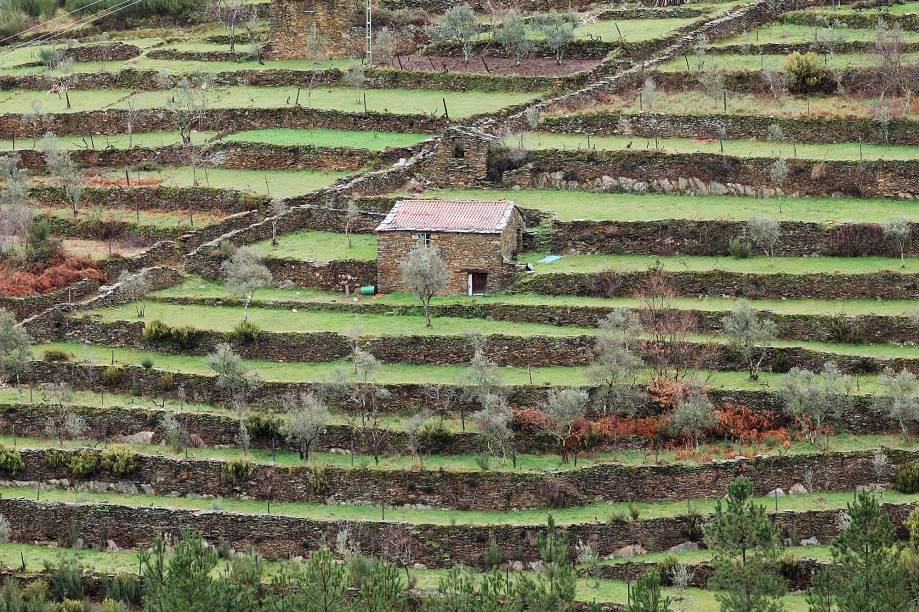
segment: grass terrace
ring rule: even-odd
[[[875,43],[876,29],[858,28],[844,28],[831,30],[825,27],[815,27],[784,23],[770,23],[750,32],[713,41],[709,46],[714,48],[737,45],[751,45],[771,43],[782,43],[786,44],[803,43],[824,43],[831,37],[840,42],[864,42]],[[919,32],[903,31],[901,37],[903,43],[919,42]]]
[[[579,191],[544,189],[490,190],[439,190],[426,192],[425,197],[435,197],[463,199],[506,199],[514,201],[518,206],[552,212],[558,221],[588,220],[643,221],[673,219],[745,221],[755,214],[783,221],[796,221],[826,223],[858,222],[863,223],[881,223],[897,217],[903,217],[919,223],[919,202],[903,200],[840,198],[816,198],[774,197],[767,200],[732,196],[686,196],[663,194],[642,195],[625,193],[591,193]]]
[[[867,274],[880,272],[919,273],[919,257],[908,258],[901,264],[900,259],[880,257],[775,257],[773,263],[763,256],[740,259],[727,256],[668,256],[646,255],[566,255],[555,261],[543,264],[537,263],[545,254],[527,253],[520,258],[524,261],[534,263],[535,274],[566,273],[584,273],[597,272],[611,268],[619,272],[630,272],[643,271],[658,265],[666,272],[699,272],[715,270],[748,274]]]
[[[341,87],[322,87],[309,92],[300,87],[300,107],[354,113],[364,113],[363,97],[366,93],[367,110],[371,112],[419,115],[443,114],[443,100],[446,100],[450,118],[459,119],[482,113],[490,113],[505,107],[530,101],[536,98],[536,94],[501,92],[461,92],[430,89],[357,89]],[[0,106],[12,113],[31,114],[33,102],[39,102],[46,113],[62,113],[109,109],[124,109],[132,91],[121,89],[94,89],[90,90],[71,90],[69,94],[73,109],[67,110],[63,97],[51,96],[40,90],[11,90],[0,93]],[[280,108],[292,106],[297,97],[298,87],[251,87],[233,86],[213,90],[208,104],[209,108]],[[164,108],[170,91],[158,90],[139,92],[133,95],[137,109]]]
[[[548,514],[552,515],[558,525],[567,526],[588,523],[605,523],[611,515],[620,512],[628,516],[628,505],[624,503],[597,503],[573,508],[501,511],[386,508],[386,521],[404,522],[412,525],[515,526],[540,526],[545,524]],[[136,495],[112,493],[75,493],[67,491],[42,489],[41,500],[45,502],[109,504],[133,507],[155,507],[182,510],[211,510],[211,501],[206,499],[152,495]],[[271,515],[327,521],[381,522],[381,512],[379,507],[343,504],[329,505],[274,501],[271,505]],[[844,509],[852,499],[852,492],[823,492],[778,498],[778,511],[805,511]],[[641,519],[682,517],[687,512],[687,501],[677,502],[639,502],[633,504],[640,509]],[[265,515],[268,511],[266,501],[224,499],[224,512],[251,515]],[[6,487],[0,489],[3,498],[36,499],[36,489]],[[884,503],[907,504],[919,501],[919,494],[910,495],[889,491],[883,497]],[[711,513],[714,508],[715,500],[692,500],[693,509],[703,515]],[[776,499],[771,497],[760,497],[752,499],[774,512]]]
[[[155,132],[135,133],[129,138],[128,134],[106,135],[93,135],[92,139],[88,136],[58,136],[58,143],[61,148],[73,151],[82,150],[128,149],[130,144],[134,147],[147,148],[164,147],[181,144],[181,139],[176,131],[169,132]],[[14,141],[10,139],[0,141],[0,152],[37,148],[40,144],[40,139],[36,140],[34,148],[32,138],[20,138],[15,140],[15,148],[13,147]],[[200,145],[207,142],[216,136],[216,132],[192,132],[192,143]]]
[[[691,154],[695,153],[720,154],[742,158],[759,157],[783,157],[788,159],[839,160],[844,161],[873,160],[899,160],[910,161],[919,159],[919,147],[909,146],[850,143],[820,144],[763,141],[751,139],[728,139],[721,142],[716,138],[665,138],[657,139],[634,136],[592,136],[588,139],[587,135],[536,132],[509,137],[505,141],[512,146],[521,146],[526,149],[589,150],[616,151],[631,150],[637,151],[650,150],[676,154]]]
[[[873,11],[860,8],[855,8],[847,5],[812,7],[805,12],[813,12],[822,14],[837,15],[841,15],[858,13],[863,14],[870,14],[874,13],[881,17],[883,14],[900,15],[915,13],[919,13],[919,2],[913,1],[908,1],[900,3],[891,3],[883,6],[883,10]]]
[[[40,356],[46,349],[65,350],[77,361],[100,365],[138,366],[147,359],[152,359],[156,370],[210,376],[214,373],[207,365],[203,357],[67,342],[36,344],[34,353]],[[283,383],[305,382],[328,383],[340,383],[350,381],[351,364],[345,361],[315,363],[303,362],[294,363],[248,360],[247,364],[265,381]],[[399,364],[381,364],[375,381],[381,384],[418,384],[437,383],[462,385],[467,379],[465,365],[445,366]],[[501,383],[507,385],[528,385],[577,386],[590,384],[586,367],[567,367],[558,366],[538,368],[505,367],[500,369]],[[770,373],[762,373],[758,382],[749,382],[747,372],[721,371],[704,371],[701,375],[709,389],[742,389],[753,390],[774,387],[781,375]],[[870,393],[878,389],[875,376],[864,375],[855,377],[861,393]]]
[[[352,173],[346,172],[322,171],[308,169],[296,170],[258,170],[211,168],[194,168],[190,166],[179,166],[175,167],[163,167],[152,170],[132,170],[132,180],[138,180],[176,187],[193,187],[196,177],[198,186],[223,189],[231,189],[263,195],[269,195],[277,197],[290,197],[307,193],[330,186],[339,179]],[[123,169],[103,171],[99,176],[116,182],[123,181]]]
[[[692,71],[699,70],[703,65],[714,69],[726,71],[755,70],[784,70],[787,59],[786,55],[764,54],[718,54],[715,48],[712,53],[705,55],[703,59],[691,54],[674,58],[656,66],[656,70],[667,72],[686,72],[687,59]],[[878,54],[864,53],[840,53],[831,57],[821,56],[820,59],[823,65],[837,69],[874,67],[878,65]],[[919,61],[919,53],[903,53],[902,58],[904,64],[913,64]]]
[[[230,142],[248,142],[284,146],[304,146],[364,149],[374,151],[382,151],[389,148],[409,147],[432,137],[433,135],[418,133],[373,132],[324,129],[299,129],[276,128],[241,132],[227,136],[223,140]]]
[[[906,300],[783,300],[758,299],[753,304],[759,309],[777,314],[795,315],[812,314],[834,315],[843,312],[850,315],[908,316],[918,309],[914,301]],[[477,304],[539,305],[563,307],[595,307],[606,308],[627,307],[638,308],[640,304],[638,298],[628,297],[607,298],[576,296],[552,296],[536,294],[499,294],[471,297],[461,296],[434,296],[432,305]],[[259,291],[253,301],[253,305],[270,305],[282,302],[304,303],[338,303],[359,307],[363,304],[377,304],[407,306],[417,306],[417,297],[408,293],[395,293],[371,297],[353,296],[346,299],[342,294],[294,287],[264,289]],[[149,294],[148,298],[157,299],[183,298],[188,300],[203,299],[233,299],[222,284],[193,276],[175,287]],[[695,298],[675,297],[670,301],[674,308],[695,309],[710,311],[727,311],[737,301],[732,298],[710,297]]]
[[[207,226],[220,220],[225,216],[211,212],[195,211],[191,214],[180,210],[143,210],[135,211],[125,208],[111,208],[97,209],[80,209],[78,220],[88,221],[94,218],[117,221],[126,224],[167,229],[172,228],[178,228],[189,229],[193,227]],[[40,213],[62,219],[73,220],[73,215],[70,208],[52,208],[42,207],[37,209]]]
[[[815,117],[873,118],[873,103],[870,99],[850,97],[824,96],[801,97],[785,96],[779,99],[771,96],[732,92],[728,94],[728,113],[732,115],[776,116],[797,118],[810,116]],[[658,92],[651,108],[641,106],[638,93],[624,95],[610,96],[610,101],[579,113],[584,114],[600,111],[607,111],[631,114],[650,111],[657,113],[693,115],[724,114],[723,97],[711,97],[698,89],[681,92]],[[917,102],[913,101],[914,112],[919,109]]]
[[[345,234],[317,231],[291,233],[278,237],[276,246],[269,240],[259,242],[248,247],[262,257],[310,261],[316,263],[327,263],[331,261],[347,260],[371,261],[376,259],[377,240],[374,234],[352,234],[350,248]]]
[[[478,318],[437,317],[437,326],[427,327],[424,317],[415,315],[361,314],[339,311],[262,309],[255,307],[248,310],[248,320],[267,332],[286,333],[330,332],[345,334],[353,331],[369,337],[417,335],[451,336],[456,335],[493,335],[561,337],[596,334],[598,329],[522,322],[500,321]],[[244,309],[237,307],[195,305],[176,305],[160,302],[146,302],[144,318],[138,317],[133,304],[90,311],[88,315],[103,322],[163,320],[173,325],[188,325],[210,331],[230,333],[245,316]],[[834,354],[871,356],[881,359],[904,358],[919,359],[919,347],[902,346],[890,344],[852,345],[805,341],[774,341],[769,344],[776,347],[797,347]],[[697,334],[691,338],[700,342],[721,342],[726,340],[719,335]]]

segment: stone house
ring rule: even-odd
[[[377,229],[378,290],[382,292],[408,291],[401,278],[400,264],[415,245],[421,243],[437,247],[446,264],[448,275],[445,293],[452,295],[485,295],[512,284],[521,267],[515,260],[523,245],[524,219],[512,201],[401,200],[397,202]]]

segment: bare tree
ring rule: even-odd
[[[19,154],[11,154],[0,158],[0,215],[0,254],[11,251],[15,244],[23,242],[33,219],[33,212],[28,202],[29,189],[26,179],[25,171],[19,167]]]
[[[239,26],[249,20],[253,12],[253,6],[243,0],[207,0],[206,9],[206,13],[209,18],[221,24],[227,32],[229,38],[230,52],[235,52],[236,32]]]
[[[208,82],[204,80],[195,83],[188,78],[182,78],[167,100],[167,109],[172,113],[174,125],[178,131],[183,144],[190,145],[193,131],[202,121],[209,107],[210,95]]]
[[[46,166],[51,174],[57,181],[63,192],[66,199],[70,205],[74,218],[78,215],[78,205],[82,198],[84,189],[79,175],[68,151],[62,148],[56,135],[49,133],[44,136],[40,147],[45,159]]]
[[[262,263],[260,258],[252,251],[246,247],[238,248],[230,258],[222,263],[221,270],[224,276],[227,288],[231,293],[242,296],[244,300],[244,320],[247,320],[249,305],[256,292],[260,289],[270,286],[273,281],[272,274]]]
[[[583,418],[586,412],[589,397],[586,391],[571,388],[557,389],[553,388],[548,391],[548,396],[543,408],[543,413],[548,417],[544,425],[546,432],[556,439],[563,463],[568,461],[569,445],[576,437],[576,423]],[[575,465],[577,461],[578,450],[574,449]]]
[[[447,276],[447,269],[438,247],[434,246],[428,246],[418,243],[399,264],[403,282],[422,303],[427,328],[432,326],[430,315],[430,303],[434,295],[443,290],[446,284]]]
[[[287,212],[288,208],[285,200],[278,198],[271,201],[271,216],[272,246],[278,246],[277,237],[279,224],[282,216]]]
[[[353,228],[360,216],[360,210],[353,199],[348,199],[345,215],[345,223],[344,227],[348,245],[348,249],[352,247],[352,238]]]
[[[298,394],[291,393],[285,396],[283,403],[289,418],[288,422],[284,424],[283,430],[287,439],[297,447],[301,460],[308,460],[310,451],[314,448],[320,436],[324,434],[330,417],[329,410],[323,401],[314,392],[302,392]]]

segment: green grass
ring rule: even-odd
[[[58,136],[59,147],[70,150],[91,149],[93,143],[96,150],[103,150],[108,148],[127,149],[129,144],[129,138],[127,134],[119,134],[115,135],[94,135],[91,143],[89,136]],[[180,144],[181,140],[177,132],[147,132],[143,133],[134,133],[130,140],[134,147],[162,147]],[[194,132],[192,136],[192,144],[201,144],[209,140],[216,135],[216,132]],[[34,144],[31,138],[18,138],[15,142],[15,150],[32,149]],[[0,140],[0,151],[13,151],[13,140]],[[34,149],[40,145],[40,138],[39,138]]]
[[[855,14],[855,13],[871,15],[875,14],[882,17],[885,12],[894,15],[900,15],[912,13],[919,13],[919,2],[913,1],[908,1],[900,4],[891,4],[884,6],[883,11],[876,11],[861,9],[857,9],[844,5],[828,7],[814,7],[807,10],[807,12],[813,12],[822,14],[835,15]]]
[[[100,220],[113,220],[141,227],[151,227],[164,229],[177,228],[185,230],[207,226],[220,220],[226,216],[209,212],[196,211],[191,215],[183,211],[165,211],[145,210],[136,212],[129,209],[119,208],[104,208],[100,209],[79,209],[78,220],[88,220],[97,215]],[[71,208],[49,208],[41,207],[36,212],[63,219],[73,219]]]
[[[314,89],[311,94],[301,91],[300,103],[302,107],[324,110],[335,110],[352,113],[364,113],[363,94],[366,93],[368,111],[375,112],[419,115],[435,113],[439,115],[443,114],[443,99],[446,99],[450,118],[461,119],[476,114],[493,112],[502,108],[534,99],[538,94],[498,92],[464,92],[429,89],[412,90],[404,89],[372,89],[364,90],[325,87]],[[44,112],[59,113],[109,109],[124,109],[131,92],[124,89],[70,90],[72,109],[68,111],[64,100],[40,90],[11,90],[0,93],[0,105],[7,113],[31,114],[33,102],[39,102]],[[280,108],[293,106],[297,92],[297,87],[250,87],[235,86],[213,89],[208,104],[209,108]],[[171,92],[158,90],[139,92],[133,95],[137,108],[164,108]]]
[[[919,222],[919,201],[879,199],[775,197],[767,199],[729,196],[687,196],[660,194],[601,193],[548,189],[490,190],[434,190],[427,192],[424,196],[463,199],[506,199],[514,201],[519,207],[554,212],[558,221],[589,220],[611,220],[627,222],[672,219],[747,221],[754,214],[782,221],[798,221],[828,223],[856,222],[865,223],[882,223],[900,216]]]
[[[249,308],[248,320],[265,331],[281,333],[333,332],[341,334],[358,333],[366,337],[420,335],[481,335],[540,336],[561,337],[597,334],[594,328],[567,327],[544,324],[502,321],[477,318],[436,317],[437,326],[426,327],[424,317],[411,315],[361,314],[338,311],[306,311],[298,312],[275,309]],[[174,325],[189,325],[202,329],[230,333],[244,318],[244,308],[197,305],[175,305],[159,302],[147,302],[145,308],[145,318],[139,318],[133,304],[95,310],[88,313],[90,317],[103,321],[167,321]],[[888,344],[852,345],[802,341],[775,341],[770,345],[780,347],[798,347],[820,352],[867,356],[883,359],[898,358],[919,358],[919,347]],[[723,336],[696,333],[691,339],[701,342],[727,342]]]
[[[613,42],[636,43],[663,38],[673,33],[678,29],[688,25],[698,20],[698,18],[660,18],[654,19],[606,20],[589,23],[584,23],[575,30],[576,38],[583,40],[600,37],[604,42]]]
[[[719,271],[749,274],[868,274],[886,271],[902,274],[919,274],[919,257],[906,258],[903,264],[898,258],[872,257],[776,257],[772,263],[764,256],[737,259],[729,256],[668,256],[646,255],[567,255],[551,263],[541,264],[535,263],[546,254],[526,253],[520,260],[534,263],[535,274],[568,273],[588,273],[611,269],[620,272],[644,271],[659,264],[664,271],[677,272],[686,271],[690,272]]]
[[[596,503],[582,507],[504,511],[386,508],[385,520],[420,525],[450,525],[487,526],[503,525],[518,526],[543,526],[549,514],[562,526],[590,523],[603,523],[614,513],[621,512],[628,516],[628,503]],[[132,507],[155,507],[206,511],[212,507],[209,499],[109,493],[76,493],[60,490],[44,490],[40,491],[42,501],[74,503],[79,499],[82,503],[115,504]],[[324,521],[344,521],[377,522],[382,520],[380,508],[361,505],[338,504],[330,505],[275,501],[271,503],[271,514],[275,515]],[[845,508],[852,499],[852,492],[820,492],[811,494],[779,498],[765,497],[754,498],[756,503],[763,504],[772,512],[778,501],[778,512],[793,511],[799,512]],[[683,500],[674,502],[634,503],[640,512],[640,520],[684,516],[687,511],[687,501]],[[260,500],[224,499],[224,511],[228,513],[263,515],[267,513],[267,502]],[[3,498],[36,499],[36,489],[7,487],[0,489]],[[919,501],[919,494],[910,495],[889,491],[883,494],[883,502],[904,504]],[[693,510],[704,515],[713,512],[715,500],[693,500]]]
[[[211,168],[193,168],[189,166],[163,167],[151,170],[133,170],[132,179],[155,180],[172,187],[192,187],[197,176],[198,186],[225,189],[234,189],[246,192],[277,197],[290,197],[307,193],[330,186],[339,179],[350,174],[349,172],[322,171],[308,169],[296,170],[258,170]],[[100,175],[115,180],[123,176],[123,170],[104,170]]]
[[[231,142],[251,142],[275,145],[294,146],[340,147],[380,151],[390,148],[408,147],[433,136],[428,134],[414,133],[376,132],[323,129],[300,129],[275,128],[269,129],[245,131],[227,136],[224,140]]]
[[[67,342],[54,342],[34,346],[34,353],[40,356],[46,349],[59,349],[69,352],[75,360],[107,366],[113,361],[115,365],[139,366],[146,358],[152,359],[157,370],[209,376],[213,374],[203,357]],[[310,362],[277,362],[258,360],[248,360],[244,362],[265,381],[284,383],[299,382],[342,383],[352,381],[350,362],[344,361],[314,363]],[[382,364],[375,375],[378,384],[416,384],[437,383],[462,385],[468,382],[466,366]],[[505,385],[551,385],[556,386],[589,385],[587,367],[554,366],[534,368],[500,367],[501,383]],[[698,373],[709,389],[740,389],[753,390],[774,388],[782,375],[762,372],[759,382],[750,382],[745,372],[723,371],[703,371]],[[877,390],[876,376],[855,376],[861,393],[871,393]]]
[[[845,28],[835,29],[831,32],[829,28],[808,26],[785,23],[770,23],[750,32],[725,38],[713,42],[709,45],[714,48],[744,44],[751,45],[771,43],[782,43],[786,44],[819,42],[824,43],[829,40],[836,42],[875,42],[876,30],[865,28]],[[902,31],[901,41],[907,43],[919,41],[919,32]]]
[[[345,234],[317,231],[308,231],[283,235],[277,238],[278,245],[273,247],[271,240],[261,241],[249,247],[262,257],[302,260],[318,263],[326,263],[330,261],[349,260],[368,261],[375,260],[377,255],[376,235],[370,234],[352,234],[350,248]]]
[[[831,315],[842,313],[854,315],[908,316],[919,309],[913,300],[779,300],[761,299],[753,302],[756,308],[778,314],[793,315],[824,314]],[[606,298],[575,296],[551,296],[536,294],[499,294],[474,297],[460,296],[436,296],[432,301],[433,305],[479,304],[542,305],[552,307],[601,307],[605,308],[626,307],[637,308],[641,305],[639,299],[632,297]],[[258,292],[252,304],[269,304],[278,302],[337,303],[358,306],[362,304],[385,304],[405,306],[418,306],[417,297],[408,293],[395,293],[372,297],[355,296],[346,300],[341,294],[294,287],[265,289]],[[175,298],[198,299],[231,297],[222,284],[197,277],[191,277],[177,286],[150,294],[154,298]],[[674,308],[727,311],[737,302],[732,298],[710,297],[695,298],[676,297],[671,300]]]
[[[815,117],[873,118],[873,103],[871,99],[848,96],[812,96],[806,97],[786,96],[779,98],[759,94],[728,92],[727,114],[735,115],[771,117],[778,116],[794,118]],[[702,116],[725,113],[722,95],[709,96],[703,90],[693,90],[666,92],[659,90],[653,100],[639,100],[639,91],[609,97],[607,101],[576,114],[588,115],[600,111],[607,111],[631,114],[646,112]],[[709,137],[717,137],[714,125]],[[732,137],[729,131],[727,137]]]
[[[818,144],[764,141],[751,139],[719,141],[715,139],[665,138],[657,140],[633,136],[591,136],[589,140],[590,150],[616,151],[632,150],[637,151],[658,151],[674,154],[689,154],[696,153],[719,154],[743,158],[758,157],[823,160],[857,161],[862,159],[870,161],[879,160],[902,160],[907,161],[919,159],[919,147],[898,145],[892,146],[854,143]],[[506,139],[509,144],[518,146],[522,142],[525,149],[588,150],[588,140],[586,135],[537,132],[513,136]]]
[[[692,71],[698,70],[702,64],[714,69],[728,71],[753,70],[784,70],[787,59],[786,55],[764,54],[719,54],[715,48],[712,53],[706,55],[701,59],[690,53],[688,57],[689,65]],[[844,53],[829,57],[821,56],[820,61],[824,66],[839,69],[873,67],[878,65],[877,55],[869,53]],[[656,69],[665,72],[685,72],[687,58],[680,56],[656,66]],[[904,53],[903,58],[903,64],[913,64],[919,61],[919,53]]]

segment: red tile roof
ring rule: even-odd
[[[424,232],[431,231],[477,233],[501,233],[507,225],[515,205],[512,201],[500,200],[487,201],[471,200],[399,200],[376,230],[378,231],[413,231]]]

